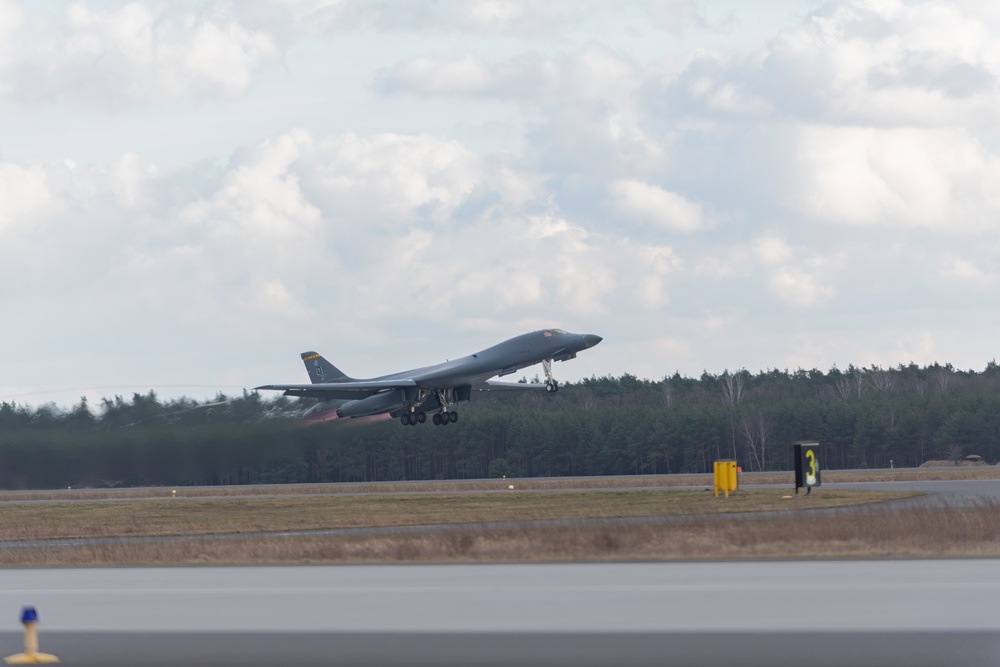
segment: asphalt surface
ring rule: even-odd
[[[0,653],[7,655],[21,651],[17,620],[21,605],[35,605],[40,615],[40,650],[58,655],[66,665],[185,664],[224,665],[721,665],[973,665],[997,665],[1000,653],[1000,560],[919,560],[604,564],[355,566],[196,568],[116,568],[0,570],[0,601],[10,606],[9,621],[0,628]]]
[[[916,501],[934,505],[965,506],[971,504],[990,502],[1000,504],[1000,479],[988,480],[942,480],[916,481],[844,483],[824,484],[822,488],[833,488],[919,492],[927,495]]]

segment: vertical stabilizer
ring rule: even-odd
[[[312,383],[325,383],[336,382],[351,379],[334,366],[318,353],[313,351],[300,353],[308,374]]]

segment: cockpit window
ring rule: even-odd
[[[545,330],[544,335],[545,337],[549,337],[553,335],[563,335],[568,333],[564,330],[558,329]]]

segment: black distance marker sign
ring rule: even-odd
[[[821,471],[819,457],[819,443],[815,441],[799,441],[794,444],[795,478],[796,494],[799,488],[807,488],[807,495],[813,487],[821,485]]]

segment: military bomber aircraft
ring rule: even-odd
[[[350,378],[315,351],[300,353],[312,384],[271,384],[260,386],[256,390],[278,390],[289,396],[318,398],[319,402],[305,413],[305,419],[312,421],[361,417],[386,413],[406,426],[424,423],[431,412],[434,425],[446,425],[457,421],[459,415],[451,408],[454,404],[470,400],[473,391],[544,389],[554,393],[559,387],[552,370],[552,362],[573,359],[578,352],[596,346],[603,338],[592,334],[574,334],[558,329],[547,329],[520,335],[471,355],[434,365],[370,379]],[[501,382],[489,378],[506,376],[538,363],[543,364],[545,383]]]

